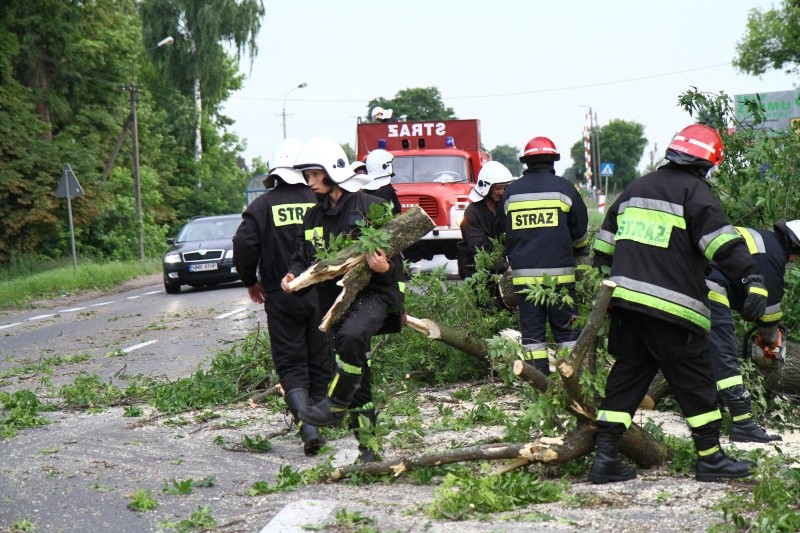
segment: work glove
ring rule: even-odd
[[[741,314],[744,319],[751,322],[762,316],[766,309],[768,292],[764,285],[764,280],[763,276],[756,274],[752,274],[742,279],[746,295]]]

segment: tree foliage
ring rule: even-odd
[[[787,73],[800,72],[800,5],[790,0],[784,0],[779,8],[773,8],[763,11],[756,9],[750,10],[745,37],[737,44],[737,55],[732,63],[736,68],[751,75],[761,75],[769,70],[785,68]]]
[[[600,163],[608,162],[614,164],[614,175],[608,178],[608,188],[612,191],[620,192],[640,175],[637,166],[643,155],[647,140],[644,135],[644,125],[619,119],[615,119],[598,129],[598,134],[600,149]],[[573,175],[580,171],[582,181],[585,167],[585,151],[582,138],[571,147],[570,152],[573,163],[571,167]],[[595,185],[601,186],[600,176],[594,176],[593,181]],[[574,176],[566,176],[572,180]],[[605,177],[601,184],[605,185]]]
[[[454,110],[444,104],[438,88],[434,87],[412,88],[399,90],[392,100],[381,97],[370,100],[367,107],[368,113],[375,107],[381,107],[393,110],[393,117],[399,117],[405,114],[408,121],[431,120],[442,120],[455,119]]]
[[[509,145],[499,145],[491,150],[492,159],[501,163],[515,176],[520,176],[523,170],[523,166],[519,159],[520,154],[518,149]]]

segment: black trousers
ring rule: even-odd
[[[698,451],[708,450],[719,444],[720,414],[716,404],[717,393],[708,350],[707,336],[678,325],[637,312],[617,308],[612,311],[608,342],[609,351],[616,359],[609,374],[604,398],[598,415],[597,432],[620,436],[627,428],[618,417],[626,412],[629,423],[658,370],[662,372],[678,402],[689,425]]]
[[[302,293],[287,294],[280,290],[267,293],[265,304],[272,356],[282,387],[286,392],[295,388],[306,388],[310,396],[320,398],[326,395],[328,384],[332,376],[333,366],[329,344],[325,334],[318,329],[321,319],[317,296],[313,290]]]
[[[368,407],[373,400],[371,385],[371,371],[367,355],[371,348],[371,339],[381,328],[390,311],[390,306],[379,294],[371,292],[364,292],[358,296],[356,300],[350,307],[344,318],[334,327],[333,336],[334,355],[345,365],[344,371],[352,374],[357,369],[362,373],[361,386],[351,403],[351,407]]]

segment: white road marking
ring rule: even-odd
[[[276,514],[268,524],[261,529],[259,533],[307,533],[308,529],[302,526],[322,526],[335,508],[340,504],[336,501],[326,500],[300,500],[288,504]]]
[[[151,291],[144,293],[144,295],[148,295],[157,294],[165,292],[162,288],[161,290],[157,290]]]
[[[74,307],[76,308],[72,308],[59,311],[62,313],[74,312],[82,310],[87,309],[87,307]]]
[[[56,312],[52,314],[47,314],[35,316],[28,319],[29,321],[40,320],[46,318],[57,316]]]
[[[114,301],[110,301],[108,302],[103,302],[89,305],[91,306],[89,307],[96,307],[108,305],[115,303]]]
[[[223,319],[243,312],[247,311],[247,308],[238,308],[234,310],[215,317],[213,318],[217,319]]]
[[[150,341],[149,341],[134,345],[127,348],[122,349],[123,354],[124,353],[129,353],[133,351],[147,346],[157,342],[157,340],[152,340]]]
[[[127,297],[126,299],[131,300],[139,298],[145,295],[141,294],[140,295],[136,295]]]
[[[8,324],[1,326],[0,325],[0,329],[4,329],[19,325],[22,323],[10,323],[12,324]]]

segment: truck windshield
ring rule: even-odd
[[[446,183],[467,182],[467,170],[466,161],[463,157],[453,156],[398,156],[393,159],[393,168],[395,175],[391,180],[393,184],[406,183],[422,183],[429,182]]]

